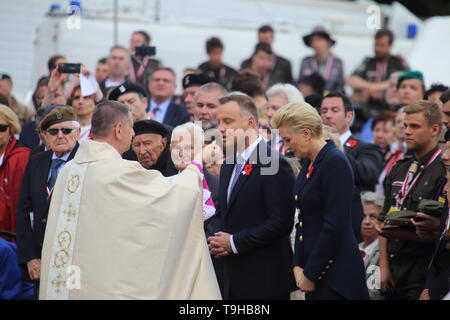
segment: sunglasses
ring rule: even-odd
[[[8,129],[9,125],[0,125],[0,132],[4,132]]]
[[[67,135],[71,133],[74,129],[72,128],[64,128],[56,129],[58,128],[53,128],[46,131],[52,136],[56,136],[59,132],[60,131],[65,135]]]

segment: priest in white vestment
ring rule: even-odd
[[[129,148],[133,134],[133,122],[128,107],[118,102],[107,101],[97,106],[93,116],[92,129],[94,140],[83,141],[73,160],[68,163],[59,174],[51,201],[42,255],[40,299],[221,299],[220,293],[204,235],[202,213],[202,184],[200,170],[194,165],[188,166],[181,174],[168,178],[163,177],[158,171],[144,169],[138,162],[123,160],[120,155]]]

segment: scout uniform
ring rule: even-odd
[[[383,222],[390,212],[400,210],[409,210],[416,211],[421,200],[426,199],[443,201],[442,192],[446,179],[444,165],[440,158],[441,151],[437,146],[421,159],[415,159],[412,155],[408,155],[402,160],[398,161],[385,181],[385,202],[382,214],[378,219]],[[426,271],[434,250],[434,243],[428,243],[396,239],[388,239],[387,250],[394,290],[397,297],[401,299],[418,299],[425,283]]]

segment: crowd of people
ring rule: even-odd
[[[276,33],[270,25],[260,26],[253,55],[242,62],[240,70],[235,70],[221,60],[225,47],[218,36],[206,40],[207,61],[183,72],[181,97],[176,95],[176,73],[150,55],[140,56],[138,48],[151,45],[151,36],[143,30],[132,33],[128,48],[116,44],[92,71],[82,63],[80,73],[62,73],[58,66],[69,61],[59,54],[48,58],[48,75],[39,78],[28,107],[13,96],[13,81],[8,74],[0,74],[0,298],[7,299],[207,299],[406,300],[448,299],[450,275],[450,211],[448,207],[447,173],[450,168],[450,89],[440,83],[425,87],[426,70],[409,70],[407,60],[391,53],[395,35],[388,29],[379,29],[374,36],[374,55],[366,58],[352,74],[346,77],[342,60],[330,51],[337,41],[320,25],[303,37],[304,44],[313,49],[314,54],[303,59],[296,79],[289,61],[272,51]],[[81,267],[81,288],[69,289],[67,275],[60,270],[72,264]],[[95,77],[97,89],[86,94],[83,78]]]

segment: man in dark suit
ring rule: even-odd
[[[365,143],[355,138],[350,131],[350,125],[353,119],[353,108],[350,100],[346,95],[339,93],[330,93],[322,100],[320,112],[324,124],[337,129],[340,135],[339,139],[344,148],[345,153],[351,164],[355,175],[355,182],[360,191],[374,191],[380,173],[382,168],[383,158],[381,150],[378,146],[369,143]]]
[[[175,127],[191,120],[185,106],[174,103],[173,99],[176,87],[175,77],[175,72],[170,68],[157,68],[152,74],[148,83],[148,89],[151,96],[151,100],[149,106],[149,110],[155,120],[159,121],[161,123]]]
[[[219,191],[219,207],[217,213],[217,231],[213,237],[208,238],[210,252],[218,259],[223,259],[223,271],[220,282],[224,299],[289,299],[290,292],[296,289],[292,269],[292,253],[290,238],[294,220],[294,204],[292,195],[294,176],[291,168],[286,159],[271,149],[258,134],[258,116],[256,107],[252,99],[242,94],[233,94],[221,98],[218,116],[219,127],[228,158],[221,168]]]
[[[57,175],[67,161],[72,159],[78,147],[77,141],[80,134],[79,123],[75,121],[75,110],[69,106],[60,106],[53,109],[40,123],[41,131],[45,137],[49,150],[31,156],[23,177],[20,194],[20,200],[17,213],[17,240],[19,264],[26,266],[29,278],[38,281],[40,277],[40,260],[51,196]]]

